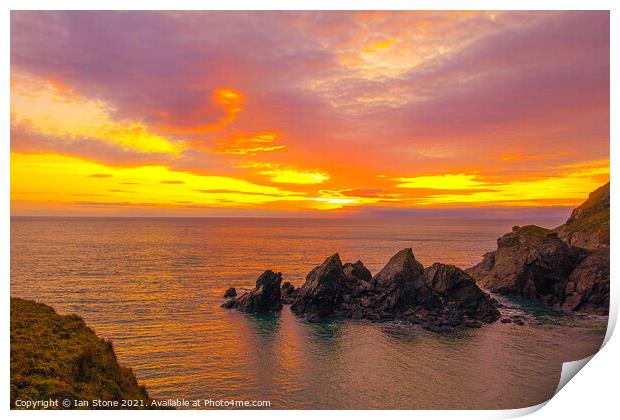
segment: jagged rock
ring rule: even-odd
[[[574,210],[565,224],[553,230],[544,229],[536,226],[514,227],[512,232],[498,239],[497,250],[484,255],[482,262],[466,271],[482,286],[494,292],[533,300],[568,310],[607,314],[609,309],[609,182],[602,187],[593,192],[585,202]]]
[[[492,322],[498,319],[500,314],[495,305],[493,300],[477,286],[474,279],[458,267],[439,263],[436,263],[424,270],[425,282],[434,292],[438,294],[445,312],[451,313],[452,320],[458,317],[466,317],[487,322]]]
[[[357,262],[353,263],[345,263],[343,266],[343,272],[346,278],[351,281],[355,283],[360,281],[371,282],[372,278],[371,272],[364,266],[362,262],[358,260]]]
[[[299,290],[298,294],[291,306],[291,310],[300,316],[313,320],[319,319],[333,314],[342,297],[344,286],[347,280],[344,275],[342,263],[338,254],[334,254],[328,258],[320,265],[314,268],[307,276],[305,282]]]
[[[372,283],[372,273],[364,266],[362,262],[358,260],[356,263],[345,263],[343,266],[343,273],[345,278],[343,296],[343,300],[347,303],[353,299],[360,298],[367,295],[374,290]]]
[[[578,310],[602,314],[607,314],[609,310],[610,268],[610,257],[609,248],[600,248],[589,253],[574,269],[571,273],[568,279],[565,290],[565,296],[562,308],[566,310]]]
[[[499,313],[495,308],[493,301],[477,287],[473,279],[457,267],[440,264],[436,264],[426,270],[415,258],[411,249],[407,248],[394,255],[382,270],[373,277],[360,261],[353,264],[342,264],[337,254],[330,257],[321,265],[312,270],[307,277],[305,284],[300,288],[291,308],[295,313],[308,319],[315,320],[329,316],[347,318],[376,320],[403,319],[413,323],[418,323],[429,329],[442,329],[462,326],[476,328],[481,326],[477,322],[493,322],[499,317]]]
[[[240,296],[228,300],[221,306],[230,309],[236,309],[243,312],[254,313],[277,311],[282,308],[281,299],[281,292],[280,287],[282,278],[280,273],[275,273],[270,270],[266,270],[256,281],[256,285],[255,289],[246,292]]]
[[[589,249],[595,249],[603,247],[609,247],[610,241],[610,183],[607,183],[590,194],[588,199],[574,210],[565,224],[555,229],[563,240],[565,240],[569,245]]]
[[[467,286],[474,285],[474,279],[456,266],[438,263],[434,263],[431,267],[426,268],[424,272],[424,277],[426,285],[431,288],[436,292],[443,296],[448,296],[453,292]]]
[[[283,303],[287,303],[288,304],[292,303],[297,295],[297,290],[291,283],[287,281],[288,282],[283,282],[281,288],[281,299]]]
[[[380,291],[381,295],[378,299],[381,303],[381,310],[396,310],[414,305],[432,309],[438,307],[440,303],[437,297],[425,283],[424,272],[424,268],[415,258],[411,248],[407,248],[402,250],[392,257],[383,269],[372,278],[373,282]]]
[[[479,284],[493,292],[515,296],[538,301],[549,304],[560,304],[567,279],[578,258],[576,251],[558,237],[557,233],[550,230],[531,225],[518,228],[498,239],[498,245],[497,250],[492,256],[488,254],[482,263],[468,270],[469,274],[476,276],[476,280]]]
[[[495,264],[495,260],[496,252],[492,251],[484,254],[481,262],[476,265],[465,270],[465,272],[471,276],[475,279],[478,279],[478,284],[481,284],[479,280],[488,274],[493,268]]]
[[[227,289],[224,294],[224,298],[232,298],[236,296],[237,294],[236,289],[233,287],[231,287]]]
[[[466,320],[463,325],[468,328],[481,328],[483,324],[482,322],[474,320]]]

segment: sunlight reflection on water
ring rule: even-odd
[[[360,321],[302,322],[286,308],[279,314],[252,316],[220,309],[221,295],[228,286],[251,287],[259,273],[268,268],[283,272],[284,278],[299,286],[309,270],[335,251],[346,261],[362,260],[375,274],[396,251],[410,246],[424,266],[440,261],[466,267],[478,262],[483,253],[494,249],[496,238],[519,221],[395,220],[378,221],[239,219],[59,219],[13,218],[11,222],[11,295],[34,299],[54,306],[61,313],[78,313],[101,336],[112,340],[120,360],[130,366],[155,398],[272,400],[272,408],[515,408],[536,404],[550,397],[558,382],[562,361],[582,358],[597,350],[604,336],[604,320],[574,319],[544,313],[545,322],[523,326],[497,324],[451,334],[436,334],[396,323],[376,324]]]

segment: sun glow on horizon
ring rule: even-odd
[[[164,166],[111,167],[72,157],[57,155],[36,155],[11,153],[11,192],[12,200],[21,201],[56,201],[78,206],[104,204],[168,205],[181,204],[230,206],[241,205],[258,205],[275,201],[295,201],[306,200],[305,194],[257,184],[229,177],[191,174],[172,170]]]
[[[421,188],[430,189],[455,190],[484,187],[486,184],[478,180],[477,174],[462,174],[446,174],[430,176],[422,176],[407,178],[395,178],[392,180],[400,182],[396,187],[401,188]]]
[[[560,12],[458,11],[348,12],[262,13],[260,26],[252,13],[197,14],[190,17],[162,12],[141,12],[150,19],[130,19],[130,14],[95,12],[102,23],[97,33],[74,23],[75,12],[16,12],[11,15],[11,211],[15,214],[77,212],[95,214],[133,209],[155,215],[160,210],[195,215],[208,208],[239,214],[326,212],[344,214],[422,208],[520,207],[575,206],[610,178],[609,139],[609,22],[606,13]],[[153,42],[141,45],[128,40],[140,39],[147,32]],[[295,29],[288,21],[295,14]]]
[[[608,181],[610,176],[610,168],[608,159],[603,161],[583,162],[578,165],[567,165],[560,168],[560,173],[529,180],[495,180],[491,178],[485,182],[479,174],[466,174],[427,176],[396,179],[404,182],[396,187],[436,190],[426,197],[420,204],[474,204],[483,205],[487,203],[495,204],[504,202],[519,206],[535,205],[539,200],[548,203],[553,202],[564,205],[572,205],[573,201],[563,198],[585,196]],[[460,194],[454,194],[452,190],[462,190]]]

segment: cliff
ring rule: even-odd
[[[107,401],[138,400],[143,402],[145,407],[151,402],[144,387],[139,385],[131,369],[119,365],[111,343],[100,338],[76,315],[59,316],[50,306],[18,298],[10,298],[10,394],[11,408],[16,408],[16,401],[65,400],[103,400]],[[60,405],[52,408],[64,408]]]
[[[566,241],[569,245],[589,249],[595,249],[609,246],[610,242],[610,183],[607,183],[590,194],[588,199],[574,210],[566,223],[555,229],[561,238]]]
[[[523,227],[515,226],[512,231],[498,239],[496,250],[484,255],[482,262],[465,271],[475,278],[477,283],[492,292],[532,300],[571,311],[583,311],[600,314],[607,314],[609,306],[610,259],[609,252],[609,222],[610,202],[609,183],[591,193],[586,201],[574,210],[566,223],[555,229],[551,230],[532,225]]]

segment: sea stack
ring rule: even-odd
[[[415,258],[411,247],[400,251],[391,258],[383,269],[373,277],[360,261],[342,265],[337,254],[329,258],[321,265],[312,270],[291,307],[297,315],[312,320],[320,319],[326,316],[345,318],[380,320],[399,319],[421,324],[430,328],[468,326],[472,326],[479,322],[493,322],[499,318],[499,314],[491,298],[477,287],[473,278],[457,267],[441,264],[436,264],[426,270]]]
[[[282,306],[281,301],[281,283],[282,277],[280,272],[276,273],[270,270],[266,270],[257,278],[255,287],[252,291],[247,291],[239,296],[231,297],[221,306],[230,309],[236,309],[243,312],[254,313],[260,313],[276,311],[280,310]]]
[[[343,266],[338,254],[336,253],[329,257],[320,265],[316,267],[307,275],[305,283],[299,288],[297,296],[291,306],[292,311],[299,315],[309,319],[316,320],[333,314],[341,301],[345,288],[346,279],[344,275]]]
[[[415,259],[412,248],[406,248],[394,255],[382,270],[373,277],[361,261],[343,264],[338,254],[334,254],[310,271],[304,284],[296,289],[287,282],[282,287],[282,301],[291,303],[291,310],[297,315],[312,322],[327,318],[347,318],[375,320],[403,320],[422,325],[430,329],[442,329],[460,327],[478,327],[483,323],[491,323],[498,319],[500,315],[493,300],[476,285],[474,279],[456,266],[436,264],[426,269]],[[254,291],[226,302],[223,306],[251,312],[245,302],[252,299]]]

